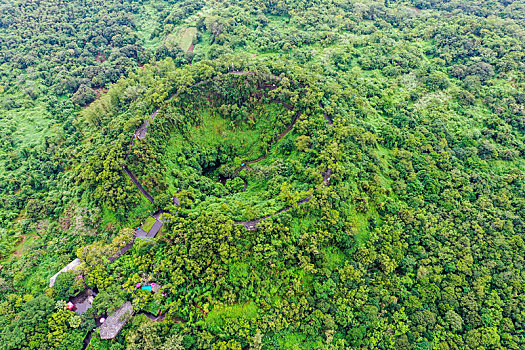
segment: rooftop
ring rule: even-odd
[[[87,311],[92,305],[92,303],[96,294],[93,290],[89,289],[86,289],[70,300],[74,305],[75,307],[74,311],[79,314],[81,314]]]
[[[100,335],[101,339],[111,339],[115,338],[126,323],[129,317],[129,316],[133,315],[133,309],[132,305],[130,301],[126,301],[122,306],[106,319],[104,323],[100,327]]]

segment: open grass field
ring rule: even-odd
[[[189,144],[198,149],[218,149],[220,148],[233,150],[232,155],[244,161],[257,158],[265,154],[268,148],[268,142],[273,138],[277,136],[280,131],[279,124],[284,131],[286,125],[275,122],[284,114],[289,113],[280,104],[272,104],[271,105],[263,106],[248,117],[251,121],[247,121],[238,125],[232,121],[221,116],[216,112],[206,109],[202,109],[199,113],[201,121],[198,125],[190,129],[183,136],[178,132],[174,132],[171,136],[166,149],[167,161],[176,163],[178,158],[178,154]]]
[[[222,146],[232,147],[238,151],[239,155],[246,158],[255,157],[261,154],[264,146],[260,140],[261,136],[261,132],[257,130],[235,128],[230,121],[208,112],[202,114],[202,124],[197,127],[193,130],[188,138],[189,143],[216,148]]]
[[[192,45],[197,33],[197,28],[193,27],[189,27],[185,29],[180,33],[180,37],[179,44],[183,51],[188,51]]]
[[[14,125],[15,129],[12,135],[18,147],[34,147],[42,142],[43,138],[50,134],[50,127],[54,122],[52,117],[44,108],[44,106],[38,105],[30,109],[15,111],[8,111],[5,116],[1,116],[0,118],[7,121],[8,124]]]
[[[0,109],[0,121],[2,124],[2,129],[0,133],[3,137],[9,139],[13,149],[19,150],[23,148],[32,148],[40,145],[46,136],[50,136],[51,132],[50,128],[55,122],[51,114],[45,109],[44,105],[37,102],[33,107],[29,108],[8,110]],[[0,150],[0,157],[5,155],[6,150],[9,150],[9,147],[2,147]]]
[[[169,47],[180,47],[185,53],[192,47],[197,34],[197,28],[193,27],[184,27],[174,31],[167,36],[164,41],[165,45]]]

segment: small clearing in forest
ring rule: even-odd
[[[179,46],[181,47],[184,52],[186,52],[193,46],[193,42],[196,36],[197,32],[197,28],[193,27],[188,27],[180,32]]]

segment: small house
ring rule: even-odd
[[[74,311],[78,314],[82,314],[92,307],[93,300],[96,295],[94,291],[90,289],[86,289],[70,300],[70,303],[72,303],[74,308],[70,309]]]
[[[130,301],[126,301],[122,306],[111,315],[105,319],[105,321],[100,327],[100,335],[101,339],[111,339],[115,338],[128,321],[129,317],[133,315],[133,307]]]

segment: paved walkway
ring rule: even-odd
[[[150,230],[149,231],[147,235],[147,237],[155,237],[162,227],[163,223],[161,221],[157,220],[156,220],[154,224]]]
[[[147,232],[141,228],[138,228],[135,232],[135,236],[138,237],[146,237],[148,236],[148,232]]]
[[[138,180],[132,172],[128,169],[126,165],[125,165],[122,167],[125,173],[129,176],[132,181],[143,195],[152,203],[154,203],[154,199],[153,198],[142,186]]]

